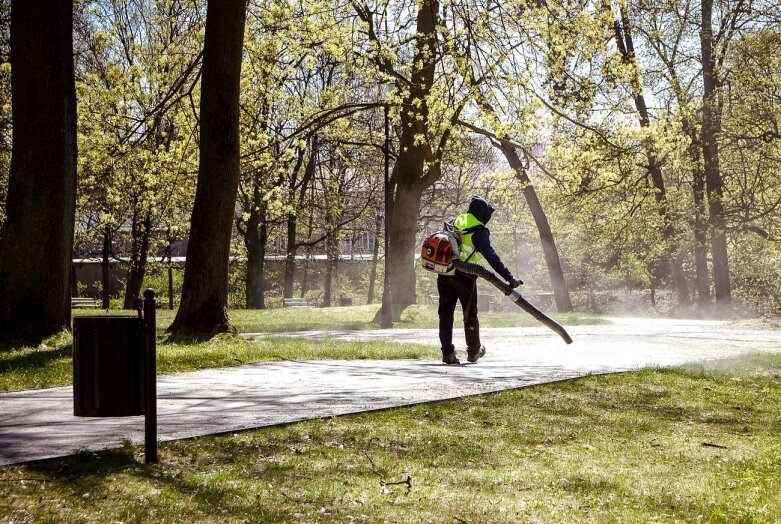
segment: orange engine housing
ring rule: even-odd
[[[460,256],[460,252],[457,241],[455,236],[448,232],[440,232],[429,235],[423,242],[421,253],[421,262],[424,269],[441,274],[450,275],[454,273],[453,261]]]

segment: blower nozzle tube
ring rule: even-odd
[[[512,288],[491,271],[478,264],[456,260],[454,263],[456,271],[463,273],[480,277],[488,281],[508,297],[517,305],[547,327],[557,333],[567,344],[571,344],[572,340],[566,331],[562,326],[546,315],[529,302],[517,291]]]

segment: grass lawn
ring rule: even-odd
[[[180,343],[167,340],[164,332],[173,319],[175,311],[158,310],[158,370],[162,373],[228,366],[257,361],[288,359],[294,360],[317,359],[382,359],[435,358],[440,354],[436,348],[410,344],[401,345],[382,342],[346,342],[334,340],[310,340],[276,337],[259,340],[248,340],[229,335],[221,335],[207,341],[188,343]],[[62,335],[50,339],[38,347],[0,348],[0,392],[71,384],[72,380],[72,352],[70,335]],[[240,333],[261,332],[279,333],[289,331],[316,330],[367,329],[376,327],[372,320],[379,309],[378,305],[348,307],[253,310],[232,310],[229,315]],[[413,306],[406,311],[397,327],[437,327],[436,310],[430,306]],[[481,324],[488,327],[495,326],[533,325],[537,322],[527,314],[514,313],[486,313],[481,315]],[[558,318],[566,324],[599,323],[600,318],[571,314]],[[76,314],[100,314],[92,310],[79,310]]]
[[[201,522],[521,522],[778,522],[781,517],[781,412],[781,355],[759,355],[697,367],[671,370],[651,370],[590,378],[386,411],[318,420],[224,436],[165,443],[160,448],[161,465],[148,466],[141,463],[140,449],[128,446],[124,449],[0,469],[0,521]]]

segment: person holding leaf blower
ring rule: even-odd
[[[485,355],[486,351],[480,340],[477,300],[476,276],[457,271],[452,275],[438,275],[437,288],[439,295],[439,335],[441,344],[442,360],[445,364],[461,364],[455,353],[455,347],[452,342],[454,315],[456,305],[460,300],[463,312],[465,335],[467,347],[467,360],[472,364]],[[458,216],[452,224],[454,233],[460,236],[460,261],[478,263],[484,258],[495,272],[507,281],[508,285],[513,289],[522,284],[521,280],[515,278],[494,250],[490,242],[490,230],[486,227],[495,209],[482,197],[474,196],[469,205],[467,213]]]

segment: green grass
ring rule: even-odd
[[[310,421],[286,426],[161,444],[159,466],[142,465],[140,449],[127,446],[123,449],[0,469],[0,520],[55,522],[91,521],[110,522],[265,522],[274,521],[343,522],[778,522],[781,517],[781,440],[778,436],[781,425],[781,355],[763,355],[674,370],[653,370],[594,377],[519,390],[372,413]]]

